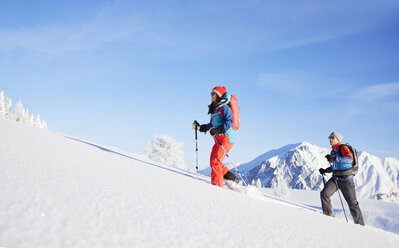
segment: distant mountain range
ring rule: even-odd
[[[238,166],[238,169],[248,183],[260,180],[262,187],[278,187],[282,184],[288,185],[288,188],[310,190],[321,190],[323,186],[322,178],[318,171],[319,168],[327,168],[329,165],[324,156],[329,153],[331,149],[321,147],[305,142],[288,145],[278,149],[269,151],[261,155],[248,163]],[[382,159],[378,157],[363,151],[364,152],[358,152],[359,170],[354,180],[356,185],[358,196],[376,199],[399,201],[399,161],[395,158],[386,158]],[[208,169],[201,172],[204,174],[209,174],[210,170]]]

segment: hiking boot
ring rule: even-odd
[[[227,180],[229,180],[234,182],[238,184],[239,183],[239,179],[230,171],[229,171],[224,175],[224,179]]]

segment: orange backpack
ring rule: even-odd
[[[239,114],[239,106],[238,104],[236,95],[231,95],[231,98],[229,103],[228,104],[228,105],[231,109],[233,117],[233,123],[232,127],[234,130],[238,130],[239,128],[239,121],[240,123]],[[219,109],[219,113],[223,118],[220,107]]]

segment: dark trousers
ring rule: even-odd
[[[320,193],[323,212],[323,214],[330,216],[334,216],[334,214],[330,198],[337,190],[337,184],[343,195],[345,199],[348,205],[355,224],[365,225],[362,213],[360,209],[358,201],[356,199],[355,185],[354,184],[353,179],[351,179],[344,181],[335,180],[333,176],[326,184],[324,188]]]

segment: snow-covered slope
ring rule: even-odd
[[[287,184],[292,189],[319,190],[323,187],[322,183],[322,179],[318,171],[320,167],[327,168],[329,165],[324,156],[330,152],[330,149],[319,147],[306,142],[290,145],[275,150],[269,151],[250,162],[239,166],[238,169],[248,182],[259,179],[264,187],[276,187],[282,183]],[[394,158],[387,158],[383,160],[366,152],[359,152],[359,171],[355,178],[355,182],[357,186],[357,192],[359,197],[366,197],[370,198],[398,200],[399,188],[398,190],[399,174],[399,161]]]
[[[0,247],[203,247],[377,247],[397,247],[399,236],[395,234],[369,227],[363,227],[346,223],[340,219],[327,217],[316,212],[265,197],[247,195],[209,185],[209,178],[199,177],[190,172],[147,162],[125,153],[77,139],[73,139],[51,132],[0,119]],[[340,237],[330,243],[326,237]]]

